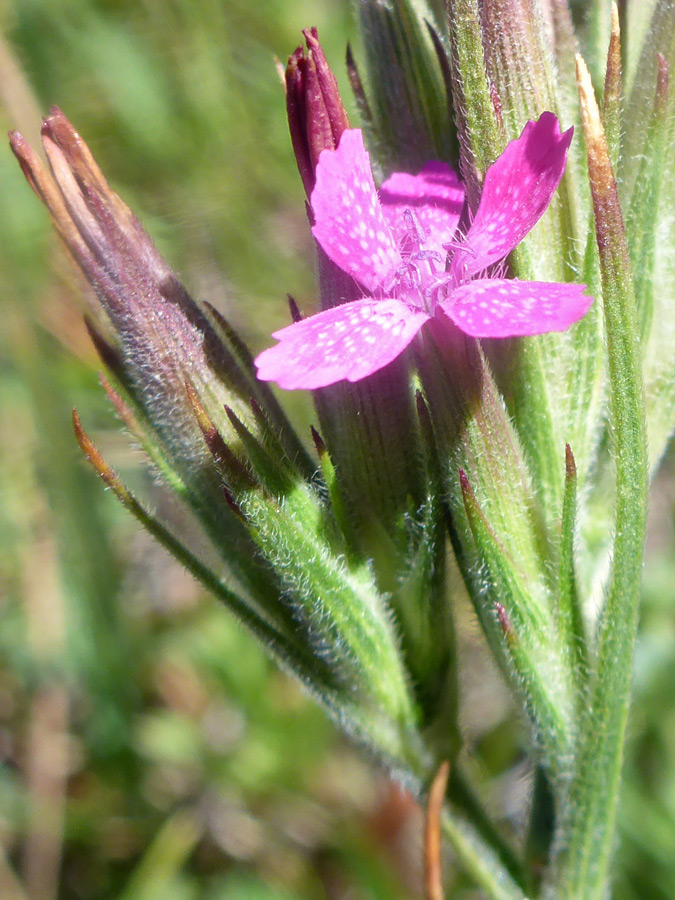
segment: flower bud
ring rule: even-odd
[[[42,139],[51,175],[21,134],[11,133],[11,145],[32,187],[47,207],[64,242],[97,296],[92,308],[97,346],[104,348],[103,358],[138,409],[156,460],[164,459],[186,491],[186,498],[219,549],[227,551],[227,540],[242,551],[227,558],[245,589],[273,597],[276,590],[254,562],[250,538],[223,498],[222,480],[198,424],[188,390],[192,389],[236,453],[241,452],[241,443],[225,412],[226,404],[258,434],[259,427],[251,411],[251,397],[263,408],[283,444],[285,454],[309,476],[314,468],[266,386],[257,381],[250,357],[230,328],[218,316],[195,302],[163,259],[133,213],[109,187],[85,143],[61,111],[54,107],[42,125]]]
[[[298,167],[308,198],[314,186],[314,174],[320,153],[325,149],[335,149],[344,130],[349,128],[349,121],[339,93],[337,81],[327,62],[315,28],[303,30],[307,48],[298,47],[289,58],[285,74],[287,112],[291,137]]]
[[[135,400],[143,409],[157,432],[170,444],[180,441],[180,456],[198,463],[204,448],[193,439],[198,430],[184,384],[190,383],[227,434],[234,436],[222,407],[227,403],[245,420],[251,419],[250,398],[255,397],[286,435],[291,434],[281,412],[258,379],[236,336],[221,318],[196,304],[162,257],[134,214],[109,187],[85,143],[62,112],[54,107],[42,126],[43,144],[53,178],[49,175],[33,150],[19,133],[11,134],[12,147],[31,185],[48,208],[58,230],[79,267],[95,291],[99,302],[93,306],[96,319],[110,333]],[[294,459],[299,449],[294,440],[286,449]]]

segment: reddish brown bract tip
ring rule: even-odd
[[[292,321],[296,323],[303,320],[303,316],[294,298],[291,294],[287,294],[289,309]]]
[[[310,426],[311,434],[317,454],[321,458],[327,453],[327,449],[322,437],[321,436],[314,426]]]
[[[72,415],[73,427],[78,444],[91,464],[107,486],[111,489],[122,503],[128,507],[133,503],[131,496],[115,472],[107,463],[100,452],[83,429],[77,410],[73,408]]]
[[[186,381],[185,386],[186,395],[208,448],[212,456],[217,469],[228,484],[236,483],[247,487],[253,487],[255,483],[245,466],[235,455],[226,443],[217,427],[211,419],[192,385]],[[234,416],[229,407],[225,407],[227,414]]]
[[[441,856],[441,819],[446,790],[450,772],[450,764],[447,760],[442,762],[433,780],[429,793],[425,826],[425,849],[424,853],[425,873],[425,900],[443,900],[444,896],[442,881]]]
[[[577,472],[575,460],[570,444],[568,442],[565,447],[566,480],[575,480],[577,476]]]

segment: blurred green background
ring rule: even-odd
[[[188,527],[125,438],[97,382],[97,361],[82,325],[83,287],[8,150],[0,153],[0,816],[0,899],[5,900],[230,900],[417,897],[421,892],[420,814],[411,800],[391,786],[351,749],[297,686],[267,662],[259,648],[107,495],[82,460],[70,428],[70,409],[74,404],[110,462],[178,528]],[[288,141],[282,91],[274,65],[299,43],[301,28],[315,24],[348,99],[343,63],[346,40],[357,41],[347,1],[217,0],[0,0],[0,123],[38,142],[39,116],[57,102],[84,136],[114,187],[134,209],[193,294],[225,311],[257,351],[287,319],[285,290],[308,309],[313,303],[313,260],[301,187]],[[675,898],[675,561],[673,463],[670,455],[655,492],[624,806],[617,898]],[[481,652],[476,628],[462,606],[462,640],[466,653],[464,720],[469,762],[498,818],[521,828],[530,777],[519,731],[502,688]],[[312,419],[306,395],[284,396],[303,429]],[[470,890],[448,860],[448,896],[470,896]]]

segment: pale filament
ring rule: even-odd
[[[385,296],[393,296],[417,308],[433,313],[438,302],[446,296],[447,292],[442,289],[451,281],[456,281],[448,273],[449,264],[451,257],[434,250],[422,249],[429,235],[414,210],[407,208],[403,212],[405,230],[399,248],[404,261],[382,286]]]

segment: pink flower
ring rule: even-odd
[[[486,174],[480,204],[465,236],[456,234],[465,199],[464,190],[456,174],[445,163],[431,162],[417,175],[396,172],[383,185],[378,197],[360,129],[345,130],[336,149],[321,152],[311,202],[315,222],[312,233],[329,258],[358,282],[368,296],[319,313],[274,333],[280,343],[257,356],[258,377],[287,389],[323,387],[345,379],[354,382],[376,372],[401,354],[428,320],[446,317],[469,336],[491,338],[532,335],[564,330],[585,315],[593,302],[582,285],[523,281],[485,276],[486,270],[504,258],[528,234],[546,210],[562,176],[573,129],[561,133],[556,115],[545,111],[537,121],[528,122],[519,138],[511,142]]]

